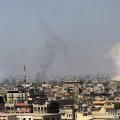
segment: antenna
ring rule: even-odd
[[[24,64],[24,77],[25,89],[25,101],[27,101],[27,93],[26,86],[27,82],[26,73],[26,66]]]

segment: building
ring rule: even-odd
[[[74,120],[74,110],[73,105],[64,105],[60,110],[61,116],[61,120]]]
[[[19,100],[20,101],[16,101],[15,104],[15,112],[20,113],[32,113],[33,111],[33,105],[27,101]]]
[[[7,112],[12,113],[10,112],[15,112],[15,108],[14,103],[13,101],[6,101],[5,104],[5,110],[4,108],[5,112]]]
[[[64,81],[63,86],[64,87],[73,87],[81,85],[80,84],[80,80],[73,79],[75,80]]]
[[[17,90],[8,90],[7,93],[7,101],[12,101],[21,100],[25,100],[25,93]]]
[[[21,113],[23,114],[19,113],[12,113],[14,114],[10,113],[12,114],[6,113],[2,114],[4,113],[0,113],[0,120],[61,120],[61,117],[59,113],[58,114],[54,113],[56,114],[52,113],[54,114],[40,114],[26,113]]]
[[[16,120],[16,116],[14,115],[7,114],[1,113],[0,114],[0,120]]]
[[[33,113],[37,114],[42,113],[46,113],[47,111],[46,112],[47,107],[47,103],[46,103],[42,105],[38,104],[33,104]]]

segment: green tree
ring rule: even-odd
[[[47,112],[50,113],[59,113],[59,106],[60,106],[58,102],[56,101],[51,101],[49,105],[48,103],[47,110]]]

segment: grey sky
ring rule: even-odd
[[[29,70],[27,71],[30,73],[35,73],[41,71],[41,65],[45,59],[49,59],[43,57],[46,52],[46,44],[48,43],[54,45],[55,57],[47,70],[47,73],[52,74],[72,74],[103,73],[114,73],[112,60],[108,56],[109,51],[114,44],[120,41],[120,1],[118,0],[71,0],[18,0],[1,0],[0,3],[0,68],[1,76],[7,74],[17,74],[22,71],[23,65],[26,64]],[[62,41],[60,44],[58,41],[58,45],[55,46],[53,38],[54,35]],[[65,46],[66,45],[67,49],[67,53],[64,53],[62,50]],[[47,26],[49,30],[53,35],[52,37],[45,28]],[[61,50],[59,50],[57,50],[59,46]]]

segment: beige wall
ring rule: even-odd
[[[31,113],[32,114],[28,113],[18,114],[20,113],[16,114],[9,115],[8,113],[6,113],[2,115],[2,113],[0,113],[0,120],[23,120],[25,117],[25,120],[61,120],[61,117],[59,113],[57,114],[58,113],[48,114],[33,114]]]
[[[75,120],[91,120],[92,118],[92,116],[83,116],[83,114],[79,112],[76,112],[75,116]]]
[[[4,116],[0,115],[0,120],[16,120],[16,116],[14,115],[9,115],[8,116],[2,115]]]
[[[61,117],[62,120],[72,120],[73,118],[73,109],[69,107],[65,107],[62,109],[60,109]]]
[[[47,104],[42,105],[34,104],[33,105],[33,113],[45,113],[47,108]]]
[[[33,120],[33,116],[32,116],[28,115],[30,116],[26,115],[22,115],[24,116],[20,115],[20,117],[18,114],[17,119],[18,120],[24,120],[22,119],[29,120]]]
[[[11,101],[18,100],[19,96],[21,99],[22,97],[25,98],[25,93],[7,93],[7,101]]]

